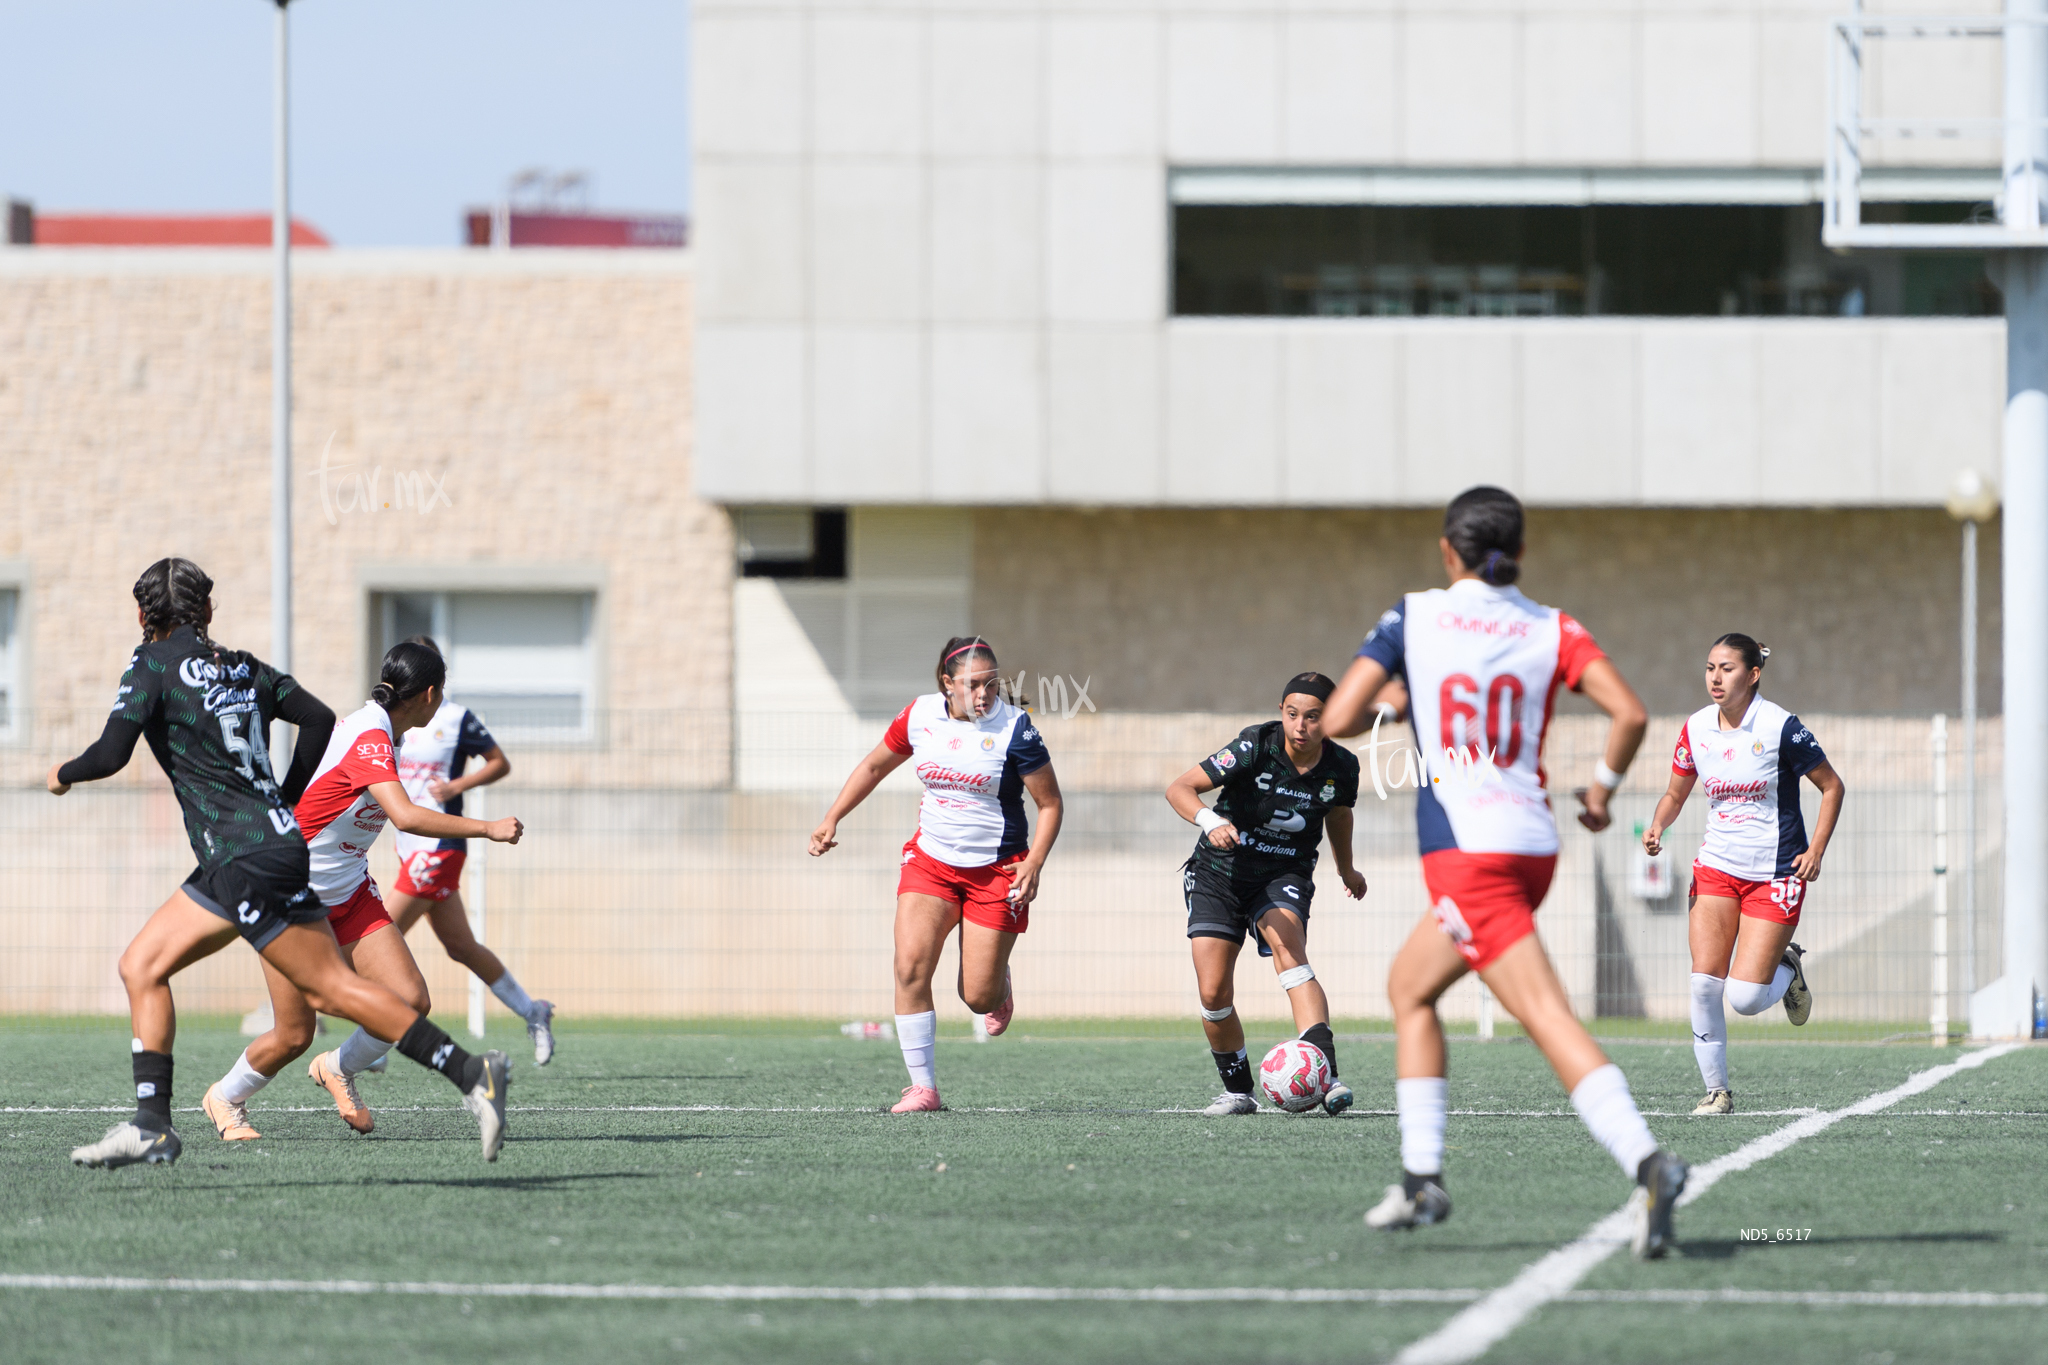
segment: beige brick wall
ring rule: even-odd
[[[358,704],[365,687],[364,565],[594,567],[602,575],[602,706],[727,712],[730,695],[731,530],[723,512],[691,495],[692,275],[685,255],[477,253],[301,253],[295,288],[296,674],[340,711]],[[269,656],[270,281],[262,252],[0,253],[0,561],[29,567],[29,702],[48,713],[33,747],[47,748],[62,714],[74,707],[97,722],[137,634],[129,586],[146,563],[169,552],[194,557],[217,581],[216,638]],[[440,480],[450,502],[429,512],[356,506],[343,481],[382,466],[379,502],[391,500],[394,475],[413,471]]]
[[[1005,668],[1092,678],[1091,699],[1105,711],[1235,711],[1268,705],[1282,680],[1303,667],[1340,671],[1378,614],[1405,592],[1444,582],[1436,544],[1441,514],[1421,511],[983,509],[975,514],[975,625],[997,643]],[[1683,713],[1705,703],[1698,669],[1709,641],[1729,629],[1749,632],[1774,648],[1768,687],[1783,704],[1814,713],[1923,713],[1957,709],[1959,531],[1943,512],[1918,510],[1538,510],[1530,514],[1524,590],[1564,606],[1591,629],[1657,713]],[[1998,540],[1994,524],[1981,547],[1983,707],[1997,710],[1999,651]]]

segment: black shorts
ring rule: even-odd
[[[243,937],[260,952],[289,925],[312,923],[326,919],[328,911],[310,885],[308,855],[305,849],[266,849],[231,860],[214,869],[196,868],[180,889],[186,896],[204,909],[234,924]]]
[[[1191,860],[1183,868],[1184,895],[1188,910],[1187,936],[1224,939],[1240,945],[1249,932],[1261,956],[1271,956],[1271,948],[1253,930],[1266,912],[1278,906],[1296,914],[1306,927],[1315,888],[1311,871],[1289,870],[1261,878],[1245,879],[1228,876]]]

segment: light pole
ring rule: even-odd
[[[274,262],[272,376],[271,623],[271,664],[283,673],[292,671],[293,580],[291,432],[291,352],[288,31],[288,0],[275,0],[273,104],[273,203],[272,242]],[[281,773],[287,726],[281,721],[272,726],[271,747],[274,771]]]
[[[1975,878],[1977,855],[1978,570],[1979,566],[1978,527],[1998,513],[1997,485],[1974,470],[1964,470],[1952,483],[1947,502],[1948,511],[1962,526],[1960,627],[1962,748],[1964,760],[1960,908],[1963,926],[1962,967],[1964,997],[1975,990]]]

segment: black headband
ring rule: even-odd
[[[1319,673],[1311,671],[1298,674],[1289,680],[1283,689],[1282,703],[1288,695],[1299,694],[1312,695],[1319,702],[1326,702],[1336,686],[1331,679]]]

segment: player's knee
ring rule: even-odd
[[[1774,1003],[1771,983],[1756,983],[1738,980],[1731,977],[1726,981],[1724,998],[1728,1007],[1743,1016],[1750,1016],[1760,1013]]]
[[[422,1016],[430,1015],[431,1011],[431,1000],[430,991],[423,980],[418,980],[409,988],[397,993],[404,1002]]]
[[[274,1047],[283,1055],[281,1065],[298,1057],[310,1048],[316,1036],[317,1020],[309,1011],[304,1017],[284,1017],[277,1019],[272,1029]]]
[[[1213,1021],[1228,1017],[1234,1008],[1234,984],[1227,977],[1220,982],[1199,988],[1199,996],[1205,1017],[1211,1017]]]

